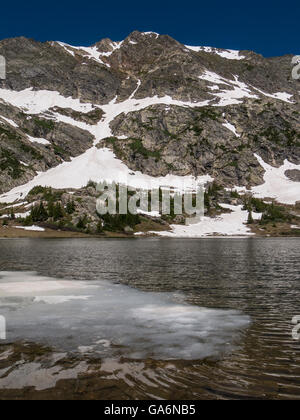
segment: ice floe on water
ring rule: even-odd
[[[143,292],[123,285],[100,281],[87,282],[70,280],[61,280],[43,277],[33,272],[0,272],[0,311],[7,321],[7,339],[11,342],[21,340],[31,341],[53,346],[59,351],[85,352],[107,357],[123,355],[130,358],[183,359],[192,360],[210,357],[219,357],[232,349],[242,330],[249,325],[249,317],[237,311],[198,307],[184,303],[184,297],[179,300],[177,295],[168,293]]]

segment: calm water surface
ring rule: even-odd
[[[0,240],[0,284],[15,283],[14,272],[22,272],[28,281],[39,281],[37,275],[53,279],[68,280],[72,286],[67,294],[71,301],[46,305],[40,292],[34,306],[30,296],[18,301],[13,299],[13,292],[3,298],[0,312],[14,321],[9,330],[12,339],[37,339],[42,343],[50,344],[67,351],[81,347],[77,337],[68,341],[63,328],[70,328],[80,331],[83,351],[97,352],[102,359],[106,354],[106,369],[116,380],[123,381],[132,391],[129,396],[139,398],[300,398],[300,342],[292,339],[292,318],[300,313],[300,239],[259,238],[243,239],[221,239],[180,240],[155,239],[121,240],[74,239],[58,240]],[[35,334],[31,326],[20,318],[35,316],[38,322],[44,321],[43,334]],[[80,281],[85,285],[102,287],[95,292],[91,289],[74,290]],[[98,333],[103,352],[92,347],[90,340],[94,342]],[[91,329],[96,317],[103,320],[103,326],[99,321],[97,331]],[[126,349],[127,361],[116,359],[117,353],[122,357],[122,348]],[[78,316],[74,322],[74,308],[77,308]],[[55,319],[55,325],[45,326]],[[48,318],[50,307],[53,318]]]

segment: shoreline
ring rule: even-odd
[[[215,239],[259,239],[263,238],[270,239],[278,238],[283,239],[299,239],[299,235],[283,235],[277,234],[269,235],[271,234],[264,235],[260,234],[246,235],[211,235],[194,237],[186,236],[187,237],[181,236],[180,237],[174,236],[161,236],[157,234],[133,235],[128,235],[120,233],[107,232],[102,235],[97,235],[87,234],[79,232],[61,231],[52,230],[48,229],[42,232],[40,231],[22,231],[19,229],[9,228],[11,229],[5,229],[5,235],[2,234],[4,229],[0,227],[0,240],[10,239],[133,239],[138,240],[140,239],[145,240],[149,239],[180,240]]]

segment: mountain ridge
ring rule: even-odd
[[[47,182],[56,188],[81,188],[87,181],[87,175],[95,181],[108,177],[110,181],[127,174],[129,182],[138,186],[136,179],[176,179],[182,177],[208,178],[227,188],[243,188],[249,190],[264,185],[269,166],[280,169],[288,161],[282,184],[294,191],[300,163],[299,82],[291,78],[292,66],[290,57],[266,58],[252,52],[186,46],[168,36],[135,31],[120,43],[105,39],[89,47],[76,47],[54,41],[42,43],[24,38],[17,38],[0,41],[0,53],[7,58],[7,79],[0,81],[0,192],[5,193],[0,200],[15,200],[38,182]],[[77,175],[76,161],[83,172]],[[284,194],[273,193],[279,201]],[[46,171],[57,174],[50,179]],[[87,166],[92,160],[93,171]]]

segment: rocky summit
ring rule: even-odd
[[[26,38],[7,39],[0,41],[0,53],[6,60],[6,78],[0,82],[0,203],[17,203],[25,199],[32,189],[39,186],[67,191],[80,191],[90,181],[97,182],[104,179],[110,182],[124,179],[135,188],[142,187],[145,180],[153,179],[162,185],[176,186],[178,180],[185,178],[198,178],[208,185],[214,183],[223,193],[223,199],[230,204],[226,191],[241,204],[240,192],[248,193],[261,200],[268,198],[291,207],[300,199],[300,81],[292,78],[292,56],[267,58],[250,51],[235,51],[209,47],[186,46],[166,35],[134,31],[124,41],[116,42],[106,38],[89,47],[80,47],[54,41],[42,43]]]

